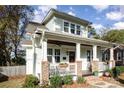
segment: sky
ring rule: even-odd
[[[34,6],[35,8],[34,14],[35,14],[33,21],[38,22],[40,23],[44,17],[51,8],[54,8],[55,9],[69,14],[89,21],[92,22],[92,26],[97,30],[97,33],[99,33],[98,31],[103,28],[120,29],[124,29],[124,6],[120,5],[121,6],[117,5],[43,5],[41,6]]]

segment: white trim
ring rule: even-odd
[[[81,52],[80,43],[76,43],[76,61],[80,61],[81,57],[80,59]]]

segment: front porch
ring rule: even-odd
[[[77,70],[79,67],[78,65],[77,67],[77,62],[80,62],[80,73],[81,77],[83,75],[89,75],[94,74],[92,73],[96,70],[92,68],[94,60],[97,61],[98,65],[98,67],[97,69],[99,72],[104,71],[108,68],[109,65],[105,62],[103,62],[103,57],[102,59],[103,54],[103,50],[106,48],[104,47],[93,45],[84,44],[74,43],[66,42],[54,40],[47,40],[47,59],[50,64],[50,77],[54,74],[56,73],[62,75],[62,76],[65,75],[69,74],[75,76],[77,76]],[[94,54],[95,56],[92,55]]]

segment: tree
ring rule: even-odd
[[[0,46],[1,44],[0,48],[3,53],[3,54],[5,57],[5,61],[11,65],[11,53],[14,52],[14,55],[16,59],[18,56],[18,48],[21,40],[25,32],[25,27],[28,22],[32,17],[33,11],[34,10],[32,6],[27,6],[17,5],[15,6],[10,5],[6,6],[0,6]]]
[[[95,28],[91,27],[88,31],[89,35],[89,37],[92,37],[96,39],[100,39],[100,35],[96,33],[96,32]]]
[[[108,31],[105,35],[103,35],[101,39],[104,40],[111,42],[118,43],[123,43],[124,45],[124,30],[112,30]]]

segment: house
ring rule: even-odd
[[[97,71],[101,72],[100,74],[108,68],[112,69],[115,65],[115,62],[113,54],[114,54],[114,47],[112,46],[117,46],[117,44],[101,40],[90,38],[88,36],[88,31],[90,30],[91,26],[92,23],[86,20],[78,18],[62,12],[58,11],[54,9],[51,9],[48,13],[43,20],[41,24],[33,22],[29,22],[26,29],[27,33],[26,34],[26,40],[23,41],[22,45],[26,50],[26,62],[27,60],[26,67],[26,73],[29,74],[33,74],[39,78],[41,82],[45,81],[49,81],[49,79],[53,74],[57,73],[61,75],[69,74],[73,75],[75,80],[75,77],[84,75],[91,74],[95,71]],[[109,59],[107,53],[104,52],[108,50],[109,50]]]

